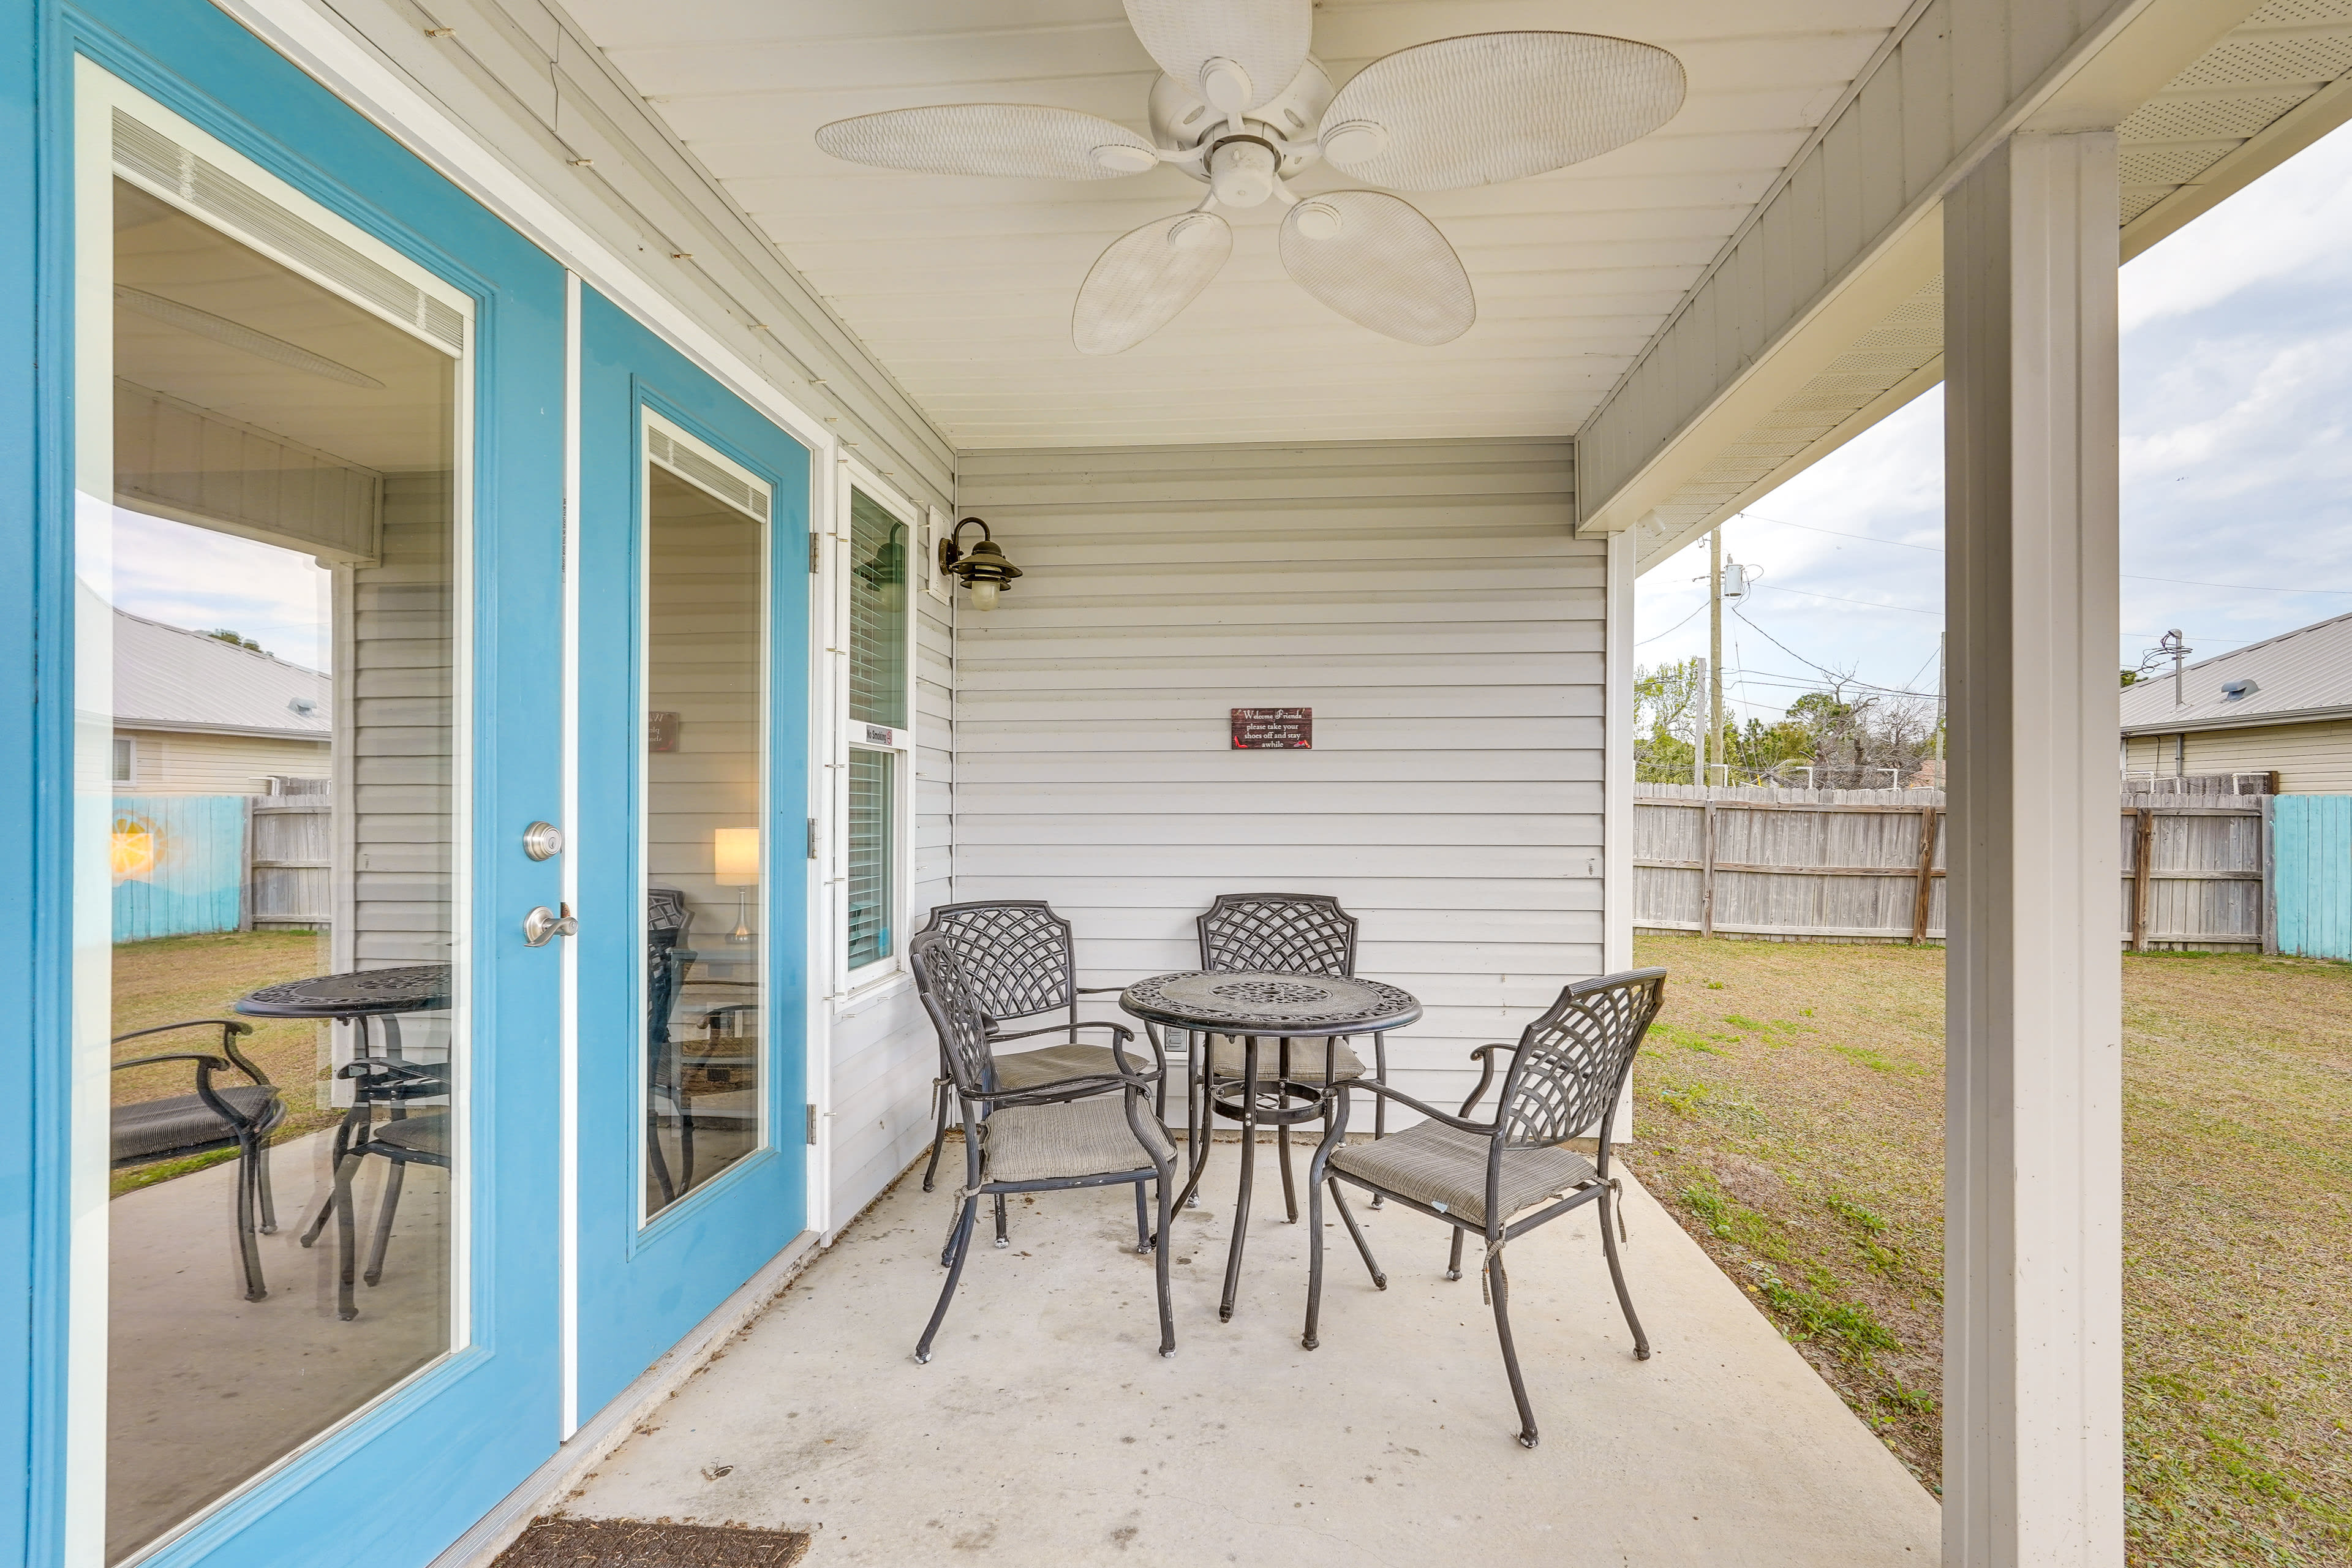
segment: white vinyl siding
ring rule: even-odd
[[[446,474],[408,474],[385,477],[381,565],[339,568],[337,619],[344,642],[336,660],[334,704],[338,754],[351,762],[336,770],[339,858],[354,875],[336,878],[349,917],[336,921],[338,969],[449,961],[453,708],[450,485]]]
[[[2281,794],[2352,794],[2352,721],[2337,720],[2189,732],[2187,736],[2185,767],[2190,774],[2237,772],[2276,772]],[[2127,769],[2171,776],[2176,769],[2176,736],[2166,733],[2134,737],[2127,742]]]
[[[1603,544],[1572,538],[1572,444],[1533,440],[1023,451],[968,454],[960,464],[959,512],[982,516],[1025,574],[992,613],[961,612],[957,687],[956,899],[1045,898],[1076,925],[1081,984],[1109,985],[1197,964],[1193,919],[1220,891],[1332,893],[1360,921],[1359,973],[1404,985],[1426,1005],[1425,1021],[1394,1037],[1391,1064],[1399,1087],[1441,1102],[1467,1091],[1471,1047],[1510,1037],[1567,983],[1601,971]],[[1311,708],[1312,750],[1232,751],[1228,710],[1238,706]]]
[[[134,793],[152,795],[267,795],[270,776],[327,777],[331,770],[330,746],[326,741],[142,730],[116,733],[116,782]],[[121,768],[125,759],[131,763],[127,777]]]

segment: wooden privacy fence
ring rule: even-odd
[[[1945,934],[1946,808],[1940,790],[1843,791],[1642,784],[1634,810],[1635,925],[1646,929],[1781,939],[1857,942],[1939,942]],[[2259,948],[2264,942],[2263,799],[2220,805],[2209,795],[2191,805],[2167,795],[2122,797],[2121,942],[2134,948]]]
[[[2352,795],[2298,795],[2279,797],[2272,807],[2270,865],[2272,951],[2313,957],[2352,960]]]
[[[115,795],[110,850],[113,880],[112,938],[116,942],[267,927],[326,927],[331,921],[331,801],[323,793],[270,795]]]

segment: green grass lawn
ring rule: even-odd
[[[2128,1557],[2133,1564],[2339,1564],[2352,1560],[2352,965],[2244,954],[2125,955],[2126,1414]],[[1627,1163],[1853,1407],[1931,1489],[1939,1480],[1944,952],[1936,948],[1746,942],[1659,935],[1637,939],[1636,962],[1670,968],[1668,1001],[1636,1070],[1638,1138]]]
[[[234,1017],[233,1002],[259,986],[322,973],[328,964],[322,935],[309,931],[265,931],[197,935],[118,944],[113,951],[113,1034],[190,1019]],[[253,1019],[255,1033],[241,1039],[239,1047],[280,1089],[288,1112],[275,1142],[332,1124],[339,1113],[325,1108],[318,1021]],[[194,1093],[193,1065],[175,1062],[114,1074],[112,1101],[121,1104]],[[115,1047],[115,1060],[177,1051],[219,1051],[219,1031],[192,1029],[121,1043]],[[234,1150],[116,1171],[111,1184],[116,1194],[234,1157]],[[223,1084],[242,1084],[243,1076],[233,1072],[215,1079]]]

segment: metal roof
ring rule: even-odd
[[[2174,706],[2174,683],[2168,668],[2144,678],[2121,692],[2122,727],[2127,736],[2352,717],[2352,614],[2328,619],[2185,667],[2181,705]],[[2253,689],[2234,699],[2224,695],[2224,684],[2251,679]]]
[[[114,611],[114,710],[117,727],[231,733],[326,741],[331,737],[331,677],[207,635],[118,611]]]

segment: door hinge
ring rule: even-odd
[[[817,819],[810,816],[807,820],[807,858],[814,861],[819,858],[818,842]]]
[[[806,1106],[806,1142],[809,1146],[814,1146],[818,1141],[818,1108],[812,1103]]]
[[[813,531],[809,537],[808,571],[813,575],[821,574],[821,536]]]

